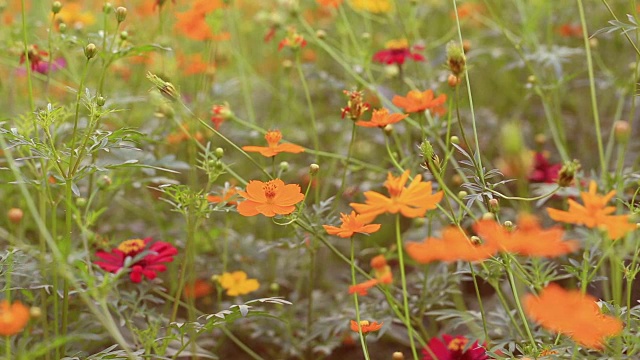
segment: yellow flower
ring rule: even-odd
[[[227,291],[227,295],[231,296],[235,296],[247,294],[257,290],[260,286],[258,281],[255,279],[247,279],[247,274],[243,271],[236,271],[231,273],[226,272],[219,276],[217,279],[221,286]]]
[[[69,26],[76,28],[81,28],[85,26],[89,26],[95,23],[95,18],[92,13],[87,11],[83,12],[81,4],[75,3],[68,3],[63,6],[61,11],[57,14],[57,19],[62,22]]]
[[[388,0],[350,0],[350,5],[355,9],[377,14],[388,13],[392,11],[393,9],[392,1]]]

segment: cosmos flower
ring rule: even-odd
[[[547,156],[541,152],[535,152],[533,156],[534,158],[533,167],[528,177],[530,183],[554,183],[557,181],[559,172],[563,165],[558,163],[554,164],[550,163]]]
[[[359,324],[361,325],[359,326],[358,327],[358,322],[351,320],[350,322],[350,326],[351,330],[355,332],[359,332],[359,328],[361,328],[363,334],[366,334],[370,332],[374,332],[379,331],[382,327],[383,323],[372,322],[365,320],[361,320]]]
[[[429,350],[423,348],[423,356],[422,360],[485,360],[490,358],[486,354],[486,349],[476,341],[471,346],[467,346],[469,339],[463,336],[455,336],[444,334],[441,339],[436,337],[432,338],[427,345]],[[435,358],[431,355],[435,355]]]
[[[293,144],[289,143],[284,143],[280,144],[280,140],[282,139],[282,133],[278,130],[269,130],[265,135],[268,145],[267,147],[255,146],[243,146],[242,149],[248,152],[257,152],[266,157],[272,157],[282,152],[291,153],[297,153],[304,152],[304,148],[298,145]]]
[[[29,308],[17,301],[10,303],[6,300],[2,300],[0,303],[0,336],[9,336],[14,335],[22,331],[29,321],[30,315]],[[5,341],[9,341],[7,338]]]
[[[607,232],[610,239],[619,239],[631,231],[636,230],[636,225],[629,222],[629,215],[609,215],[615,212],[616,207],[606,205],[612,199],[616,192],[612,190],[604,196],[597,195],[597,185],[595,181],[590,181],[589,192],[580,192],[584,205],[581,205],[572,199],[568,199],[569,207],[568,211],[549,208],[547,210],[548,214],[553,220],[561,222],[582,225],[591,228],[604,227]]]
[[[129,278],[135,283],[141,283],[143,276],[151,280],[157,277],[157,273],[166,271],[167,268],[165,264],[173,261],[173,256],[178,253],[177,249],[168,243],[159,241],[153,243],[151,237],[143,239],[133,239],[124,241],[116,248],[110,252],[98,251],[95,255],[103,261],[96,261],[95,264],[99,266],[104,270],[112,273],[116,273],[124,268],[128,258],[136,261],[129,265],[130,269]],[[138,259],[138,254],[147,253],[144,257]]]
[[[255,180],[250,181],[246,188],[246,191],[238,191],[238,194],[248,200],[239,203],[237,207],[238,213],[244,216],[254,216],[258,214],[262,214],[268,217],[272,217],[277,214],[284,215],[292,213],[295,209],[295,204],[304,200],[304,194],[302,194],[300,186],[296,184],[285,184],[281,179],[274,179],[265,183],[261,181]]]
[[[231,273],[225,272],[221,275],[217,277],[217,281],[220,283],[221,287],[225,289],[228,296],[235,296],[244,295],[258,290],[260,285],[257,279],[248,279],[247,274],[243,271],[236,271]]]
[[[343,238],[347,238],[352,237],[355,233],[368,234],[375,232],[379,230],[381,226],[380,224],[368,224],[360,219],[360,216],[353,211],[348,215],[341,212],[341,219],[342,223],[340,227],[338,227],[327,225],[323,225],[328,234],[337,236]]]
[[[481,244],[476,244],[472,242],[470,237],[463,232],[460,228],[453,226],[449,226],[442,230],[441,239],[430,237],[419,243],[415,242],[409,242],[405,247],[406,252],[412,259],[421,264],[425,264],[436,261],[448,262],[463,261],[479,261],[487,259],[494,255],[497,251],[497,247],[494,243],[488,242]]]
[[[198,299],[207,296],[213,292],[214,288],[210,281],[199,279],[190,284],[186,284],[184,288],[182,293],[185,298],[191,298]]]
[[[403,109],[408,113],[419,112],[429,110],[438,115],[443,115],[447,112],[444,106],[443,106],[447,99],[446,95],[442,94],[435,98],[434,91],[430,89],[423,92],[416,90],[410,90],[405,98],[397,95],[393,97],[392,102],[395,105]]]
[[[389,114],[389,110],[385,108],[381,108],[383,109],[374,110],[372,117],[370,121],[357,121],[356,125],[364,127],[374,127],[383,128],[388,125],[396,123],[408,117],[408,115],[399,113]]]
[[[381,50],[374,54],[373,60],[377,62],[389,65],[394,64],[403,65],[407,58],[416,61],[424,61],[425,57],[418,53],[412,51],[406,39],[401,39],[399,40],[394,40],[388,41],[385,45],[385,49]]]
[[[606,337],[618,335],[623,329],[622,321],[615,317],[602,314],[595,298],[578,290],[565,290],[556,284],[552,283],[542,290],[538,296],[530,294],[525,296],[523,302],[525,312],[528,317],[550,331],[567,335],[580,344],[589,348],[599,350],[603,349]]]

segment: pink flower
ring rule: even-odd
[[[159,241],[152,243],[152,238],[149,237],[144,239],[133,239],[124,241],[116,248],[110,252],[100,251],[96,252],[97,257],[103,260],[94,263],[107,272],[116,273],[123,268],[128,257],[135,261],[130,266],[131,271],[129,275],[132,282],[136,283],[140,283],[144,276],[151,280],[155,278],[158,272],[162,272],[166,271],[166,267],[165,263],[169,263],[173,261],[173,256],[178,253],[177,249],[168,243]],[[140,259],[135,259],[141,253],[147,254]]]
[[[552,164],[548,161],[548,157],[544,153],[540,152],[536,152],[534,155],[534,162],[533,169],[529,175],[529,181],[533,183],[555,183],[558,178],[558,173],[563,165],[559,164],[560,163]]]
[[[444,334],[441,339],[435,337],[430,340],[427,346],[431,351],[429,352],[427,349],[423,349],[423,356],[422,360],[485,360],[489,359],[486,354],[486,350],[484,347],[479,345],[477,341],[467,348],[468,341],[470,340],[463,336],[453,336],[446,334]],[[435,354],[435,358],[431,356]]]
[[[389,65],[394,64],[402,65],[407,58],[417,61],[424,61],[425,57],[418,53],[412,52],[412,48],[409,47],[408,42],[404,39],[400,40],[392,40],[386,43],[384,50],[379,51],[373,56],[373,60],[377,62]]]

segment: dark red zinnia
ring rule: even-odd
[[[549,162],[547,157],[541,152],[536,152],[534,155],[534,160],[533,169],[529,176],[529,181],[533,183],[555,183],[558,177],[558,174],[562,166],[560,163],[552,164]]]
[[[443,334],[442,339],[434,337],[430,340],[427,346],[431,351],[430,353],[426,348],[423,351],[423,356],[422,360],[487,360],[486,349],[476,341],[471,346],[467,346],[469,339],[463,336],[452,336],[447,334]],[[433,358],[431,353],[436,356]]]
[[[389,65],[394,64],[403,65],[407,58],[417,61],[423,61],[425,60],[424,56],[412,51],[416,48],[410,48],[406,39],[400,40],[392,40],[387,43],[384,50],[379,51],[373,55],[373,60],[377,62]]]
[[[107,272],[116,273],[123,268],[127,258],[133,258],[142,253],[147,253],[144,257],[131,264],[129,278],[135,283],[140,283],[144,276],[151,280],[155,278],[158,272],[162,272],[166,271],[166,267],[165,263],[173,262],[173,256],[177,254],[178,250],[169,243],[158,241],[153,243],[151,237],[143,239],[133,239],[124,241],[116,248],[110,252],[98,251],[95,255],[104,261],[94,262]]]

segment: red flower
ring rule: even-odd
[[[166,271],[166,267],[165,263],[173,262],[173,256],[178,253],[177,249],[168,243],[159,241],[152,243],[152,238],[149,237],[144,239],[138,239],[126,240],[110,252],[98,251],[95,255],[103,260],[94,263],[107,272],[116,273],[124,267],[127,258],[136,259],[137,255],[146,252],[145,256],[130,265],[131,271],[129,277],[135,283],[140,283],[144,276],[151,280],[155,278],[158,272],[162,272]]]
[[[408,57],[409,58],[415,61],[424,61],[425,57],[421,54],[412,52],[412,47],[410,48],[406,39],[399,40],[391,40],[385,44],[385,49],[374,53],[373,60],[377,62],[389,65],[394,64],[402,65]]]
[[[548,157],[544,153],[540,152],[536,152],[534,155],[534,162],[533,169],[530,174],[528,178],[530,182],[535,183],[555,183],[558,178],[558,174],[562,166],[560,163],[552,164],[548,161]]]
[[[484,360],[488,359],[485,348],[476,341],[469,348],[465,347],[470,340],[463,336],[453,336],[446,334],[444,334],[441,339],[435,337],[430,340],[427,346],[431,351],[423,348],[423,356],[422,360]],[[431,356],[435,354],[435,358]]]

